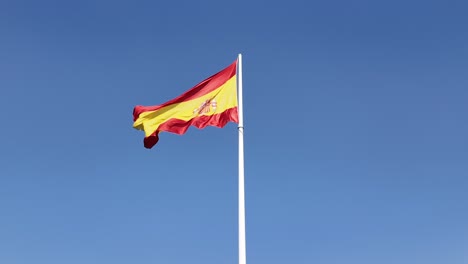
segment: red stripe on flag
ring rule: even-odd
[[[133,118],[135,122],[137,120],[140,114],[149,111],[154,111],[166,106],[169,105],[186,101],[194,99],[209,93],[215,90],[221,86],[234,76],[236,73],[237,59],[236,61],[221,71],[215,74],[204,80],[192,88],[181,95],[167,102],[160,105],[152,106],[143,106],[139,105],[134,108],[133,113]]]
[[[200,129],[204,128],[208,126],[214,126],[220,128],[224,127],[228,122],[233,122],[238,123],[238,114],[237,107],[227,109],[227,110],[221,113],[212,115],[203,116],[199,116],[192,119],[186,121],[178,119],[170,119],[159,126],[158,130],[151,135],[144,138],[144,144],[145,148],[151,149],[158,141],[159,139],[158,135],[161,131],[174,133],[179,135],[183,134],[187,131],[190,126],[194,126]]]

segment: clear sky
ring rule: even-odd
[[[132,129],[132,109],[136,104],[155,105],[171,99],[233,62],[239,52],[243,54],[244,79],[247,234],[247,262],[254,264],[298,263],[303,264],[464,264],[468,263],[468,5],[466,1],[178,1],[0,1],[0,222],[0,264],[125,264],[129,263],[202,264],[237,264],[237,129],[232,123],[224,128],[191,129],[183,136],[163,133],[157,146],[150,151],[142,147],[143,132]]]

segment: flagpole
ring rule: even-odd
[[[246,246],[245,223],[245,206],[244,173],[244,142],[243,111],[242,76],[242,54],[239,54],[238,57],[238,113],[239,121],[238,125],[239,137],[239,153],[238,159],[239,165],[238,169],[239,173],[238,200],[238,207],[239,241],[239,264],[246,264]]]

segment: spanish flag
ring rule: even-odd
[[[160,105],[152,106],[136,106],[133,111],[134,122],[133,128],[145,131],[144,146],[151,149],[159,140],[158,134],[162,131],[170,132],[181,135],[185,133],[190,126],[194,126],[201,129],[207,126],[224,127],[229,121],[238,123],[236,71],[237,65],[237,60],[221,71],[204,80],[178,97]]]

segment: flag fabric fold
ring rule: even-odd
[[[160,105],[150,106],[136,106],[133,111],[134,128],[145,132],[144,145],[147,148],[152,148],[159,140],[159,134],[161,131],[170,132],[181,135],[185,133],[190,126],[194,126],[200,129],[210,126],[222,128],[229,122],[233,122],[238,123],[236,70],[237,66],[237,60],[221,71],[204,80],[181,95],[167,102]]]

